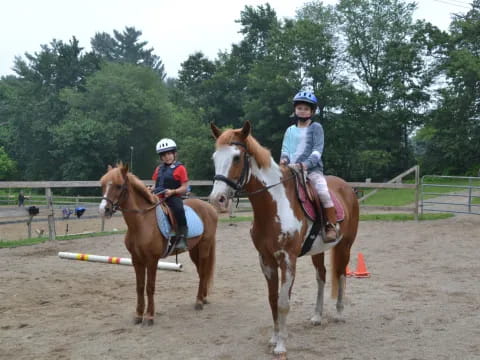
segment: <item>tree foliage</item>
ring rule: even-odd
[[[149,43],[140,40],[142,32],[132,27],[127,26],[123,32],[113,30],[113,37],[106,32],[96,33],[91,40],[91,45],[94,53],[107,61],[147,66],[153,69],[163,80],[166,75],[163,64],[159,56],[155,55],[153,48],[144,48]]]
[[[454,18],[447,33],[424,21],[412,21],[416,5],[409,0],[340,0],[336,6],[328,6],[319,1],[308,2],[298,10],[295,17],[279,19],[271,5],[245,6],[238,19],[242,39],[210,60],[200,51],[193,53],[182,63],[178,78],[166,78],[162,61],[141,37],[142,32],[132,27],[109,34],[98,31],[91,40],[92,51],[85,52],[74,36],[70,42],[54,41],[40,47],[40,51],[15,60],[15,76],[0,78],[0,145],[3,149],[3,163],[16,162],[16,170],[9,166],[8,175],[32,180],[95,179],[104,172],[106,164],[121,160],[128,162],[133,156],[133,170],[142,177],[150,177],[157,159],[153,146],[162,136],[173,138],[178,143],[180,159],[186,164],[192,179],[212,178],[213,170],[210,158],[213,148],[208,123],[213,122],[219,126],[240,127],[246,119],[252,121],[254,136],[278,158],[284,130],[291,124],[292,96],[301,89],[313,90],[319,100],[319,111],[314,119],[323,125],[326,139],[323,157],[326,173],[338,175],[352,181],[368,178],[381,181],[393,177],[419,161],[425,172],[444,174],[477,174],[479,168],[480,138],[480,41],[480,0],[473,0],[470,11]]]

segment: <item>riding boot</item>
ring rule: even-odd
[[[188,230],[187,226],[179,226],[176,236],[177,238],[176,246],[175,247],[179,249],[187,249],[188,247],[187,240],[187,236]]]
[[[336,214],[335,207],[330,207],[328,208],[324,208],[327,220],[325,231],[326,236],[325,237],[324,242],[327,243],[333,242],[337,240],[340,236],[339,230],[337,233],[336,220]]]

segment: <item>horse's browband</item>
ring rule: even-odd
[[[245,150],[246,152],[247,150],[247,145],[245,143],[239,142],[230,142],[230,145],[235,145],[242,146]]]

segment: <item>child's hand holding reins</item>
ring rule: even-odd
[[[167,189],[164,194],[167,198],[171,196],[177,195],[177,193],[176,189]]]

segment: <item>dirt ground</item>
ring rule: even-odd
[[[250,223],[234,224],[220,223],[217,234],[217,262],[215,282],[209,304],[201,312],[193,309],[197,284],[196,272],[186,253],[178,258],[184,266],[184,272],[160,271],[157,279],[156,298],[156,321],[153,327],[134,326],[132,321],[135,308],[135,280],[133,267],[58,259],[57,252],[64,251],[128,257],[121,234],[102,237],[50,242],[32,246],[0,250],[0,359],[248,359],[272,359],[271,349],[268,345],[272,327],[265,282],[258,263],[257,255],[249,236]],[[323,324],[316,327],[309,323],[315,300],[316,284],[313,268],[308,258],[299,260],[288,320],[289,336],[287,346],[289,359],[399,359],[406,360],[433,359],[480,359],[480,216],[459,215],[446,220],[414,222],[361,222],[359,234],[352,252],[351,269],[355,269],[358,252],[363,253],[371,277],[366,279],[348,278],[344,321],[336,321],[335,301],[326,297]],[[107,228],[121,228],[122,219],[113,219],[119,224],[107,224]],[[25,232],[25,224],[17,224],[19,231]]]

